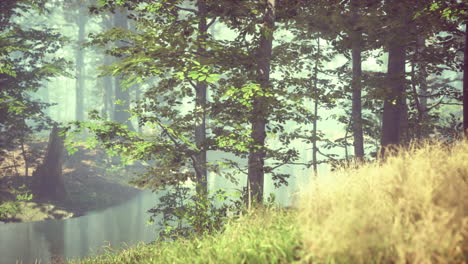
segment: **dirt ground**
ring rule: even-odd
[[[21,202],[21,214],[11,215],[6,219],[0,219],[0,221],[11,222],[17,222],[38,221],[48,219],[63,219],[83,215],[90,211],[103,209],[121,203],[135,196],[139,190],[126,184],[131,177],[145,169],[142,165],[135,165],[122,168],[116,158],[110,158],[101,150],[91,150],[80,147],[78,151],[72,155],[65,154],[62,167],[67,195],[66,201],[44,201],[33,198],[29,201]],[[32,184],[32,175],[34,171],[44,158],[47,147],[47,138],[31,139],[25,147],[26,157],[28,161],[28,168],[27,173],[24,159],[20,146],[10,150],[0,157],[0,202],[15,199],[14,190],[24,184],[30,191]]]

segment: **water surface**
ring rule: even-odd
[[[0,264],[15,263],[33,263],[37,260],[41,263],[49,263],[52,256],[60,256],[66,258],[77,258],[96,254],[103,251],[105,247],[109,245],[114,249],[121,248],[126,245],[133,245],[140,241],[149,242],[155,240],[157,233],[157,227],[145,224],[149,219],[149,215],[146,211],[156,205],[159,200],[157,195],[148,191],[143,191],[134,198],[124,203],[101,211],[97,211],[81,217],[62,220],[52,220],[23,223],[0,223]]]

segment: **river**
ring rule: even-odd
[[[53,255],[65,258],[78,258],[102,253],[105,247],[110,245],[112,249],[119,249],[127,245],[132,245],[141,241],[148,242],[155,240],[157,233],[157,227],[146,224],[149,219],[147,210],[155,206],[159,200],[157,195],[149,191],[143,191],[132,199],[119,205],[100,211],[96,211],[80,217],[62,220],[52,220],[22,223],[0,223],[0,264],[19,263],[49,263]]]

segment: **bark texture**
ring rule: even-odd
[[[468,63],[468,33],[467,35],[468,27],[468,23],[465,23],[465,41],[464,54],[464,58],[463,89],[463,115],[464,121],[463,125],[464,133],[464,137],[467,141],[468,139],[468,75],[467,71]]]
[[[362,117],[362,100],[361,96],[362,84],[361,85],[362,77],[362,70],[361,66],[362,62],[361,56],[362,48],[362,33],[359,29],[359,20],[357,12],[358,4],[356,0],[352,1],[352,20],[353,28],[350,34],[352,49],[352,124],[354,143],[354,152],[355,158],[359,161],[363,161],[364,155]]]
[[[256,203],[263,203],[264,172],[265,148],[266,128],[268,108],[267,99],[264,95],[256,94],[253,100],[253,107],[251,115],[251,122],[252,128],[251,137],[253,141],[253,145],[250,149],[248,163],[248,187],[249,197]],[[260,37],[257,55],[258,67],[258,82],[262,91],[266,91],[270,84],[270,63],[272,51],[272,44],[275,19],[275,0],[265,0],[266,7],[262,26],[260,32]]]
[[[405,99],[405,62],[407,25],[407,21],[405,11],[400,8],[397,10],[390,10],[389,12],[393,20],[398,21],[396,27],[391,31],[392,37],[387,41],[388,55],[387,84],[385,88],[385,92],[383,116],[381,147],[381,156],[384,157],[388,149],[393,149],[400,144],[403,137],[405,124],[407,123],[405,119],[407,116],[405,112],[406,108]]]
[[[198,81],[195,86],[196,93],[195,108],[195,141],[196,145],[199,150],[196,156],[196,162],[195,162],[197,181],[199,185],[198,194],[206,194],[208,190],[207,183],[208,182],[207,175],[207,169],[206,165],[207,161],[207,153],[204,146],[206,139],[206,111],[207,89],[207,84],[203,81]],[[198,14],[200,21],[198,25],[198,35],[199,47],[196,51],[203,56],[206,50],[203,43],[206,39],[207,30],[206,9],[206,4],[204,0],[198,0]]]

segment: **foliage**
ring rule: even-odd
[[[30,11],[32,1],[2,1],[2,6],[6,5],[6,9],[0,8],[0,137],[0,151],[17,143],[17,139],[24,140],[29,133],[41,131],[53,122],[44,114],[44,109],[51,105],[36,100],[31,97],[31,93],[36,91],[49,79],[54,76],[67,74],[64,70],[68,64],[67,60],[54,56],[65,40],[59,33],[42,26],[30,25],[24,21],[26,12]],[[42,6],[33,5],[38,8]]]
[[[177,185],[170,188],[166,188],[165,193],[160,199],[160,203],[155,207],[148,211],[152,214],[150,222],[164,227],[164,229],[159,235],[159,240],[174,239],[196,235],[210,234],[223,231],[225,226],[233,217],[237,217],[246,212],[245,206],[245,202],[241,200],[239,193],[234,193],[230,195],[224,190],[220,189],[212,191],[205,195],[201,195],[194,192],[194,195],[191,187]]]
[[[183,237],[198,236],[224,232],[227,224],[231,221],[238,219],[249,212],[246,207],[247,195],[247,190],[237,191],[230,193],[223,189],[219,189],[212,191],[205,195],[193,194],[193,188],[185,186],[178,185],[162,190],[165,194],[159,199],[160,201],[157,206],[147,211],[152,214],[150,223],[165,227],[159,234],[159,240],[171,240],[179,239]],[[270,195],[263,206],[267,209],[272,209],[278,207],[273,194]]]
[[[13,188],[12,193],[16,195],[15,200],[1,201],[0,199],[0,220],[14,217],[17,214],[21,212],[21,202],[28,201],[32,200],[33,196],[30,192],[31,191],[27,190],[25,185],[21,185],[23,186],[18,187],[18,189],[14,189]]]

